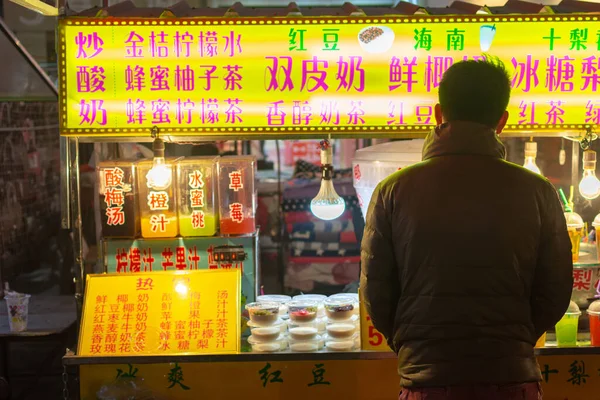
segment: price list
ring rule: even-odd
[[[235,353],[239,351],[239,343],[241,274],[239,270],[207,270],[203,271],[179,271],[156,273],[142,273],[134,275],[89,275],[86,289],[79,354],[83,356],[112,356],[210,353],[215,354]]]

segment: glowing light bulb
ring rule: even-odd
[[[535,173],[542,175],[541,171],[536,163],[537,149],[537,142],[525,142],[525,161],[523,167]]]
[[[153,143],[153,149],[154,155],[152,167],[146,176],[147,182],[147,187],[159,190],[163,190],[169,187],[172,181],[172,170],[170,166],[166,164],[164,156],[165,152],[165,148],[164,141],[157,137]]]
[[[585,150],[583,157],[583,168],[584,170],[582,179],[579,184],[579,190],[583,198],[590,200],[594,199],[600,196],[600,180],[595,176],[596,162],[596,152],[591,150]]]
[[[187,295],[188,291],[188,287],[185,283],[181,282],[178,282],[175,287],[175,291],[179,294],[183,296]]]
[[[162,157],[155,157],[153,160],[153,165],[149,172],[146,175],[148,187],[154,188],[159,190],[163,190],[167,188],[171,185],[172,181],[172,172],[171,167],[165,164],[165,159]]]
[[[332,182],[330,179],[322,179],[320,189],[316,197],[312,199],[310,207],[313,214],[318,218],[324,220],[332,220],[341,216],[345,210],[345,202],[336,192]]]
[[[333,185],[332,178],[333,171],[332,162],[333,157],[330,143],[326,139],[320,143],[321,149],[322,179],[320,189],[315,198],[312,199],[310,207],[313,214],[318,218],[324,220],[332,220],[341,216],[345,210],[345,202],[337,193]]]

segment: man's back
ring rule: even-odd
[[[398,353],[402,387],[420,386],[433,387],[489,383],[496,384],[539,381],[541,376],[532,350],[536,340],[564,310],[569,299],[572,279],[568,268],[554,269],[552,263],[565,266],[570,265],[570,244],[555,191],[545,179],[522,168],[504,161],[504,148],[492,130],[476,123],[455,122],[443,126],[429,137],[424,152],[424,162],[398,172],[382,183],[374,195],[363,240],[363,285],[374,320]],[[555,285],[557,280],[561,289],[553,297],[546,294],[547,285]]]

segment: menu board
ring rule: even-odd
[[[78,354],[84,356],[110,356],[184,354],[228,354],[240,352],[240,270],[235,270],[182,271],[157,273],[141,273],[133,275],[89,275],[87,279]]]
[[[435,123],[433,111],[442,75],[452,64],[463,60],[483,60],[488,53],[503,61],[512,80],[513,91],[509,109],[508,130],[550,130],[574,128],[600,124],[600,103],[596,95],[600,80],[599,44],[597,37],[599,16],[570,14],[566,16],[415,16],[287,18],[185,18],[159,19],[127,18],[68,18],[60,21],[60,57],[61,135],[126,135],[149,134],[153,126],[174,135],[188,135],[192,133],[256,137],[284,132],[299,136],[324,132],[335,135],[354,133],[373,134],[429,130]]]

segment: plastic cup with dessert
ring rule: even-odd
[[[289,296],[285,295],[270,294],[272,295],[262,295],[257,297],[257,302],[267,302],[278,303],[280,307],[279,313],[281,318],[287,317],[288,312],[287,303],[293,299]]]
[[[251,321],[260,326],[270,326],[276,324],[279,319],[279,304],[272,302],[254,302],[246,305],[246,310],[248,310],[249,316]]]
[[[289,316],[290,320],[297,324],[309,323],[313,323],[317,318],[318,309],[318,305],[315,301],[307,300],[295,300],[289,303],[288,302]]]
[[[354,300],[348,297],[340,297],[331,299],[331,297],[325,301],[324,305],[326,314],[329,320],[336,321],[345,321],[350,319],[355,315],[354,310],[355,309]]]

